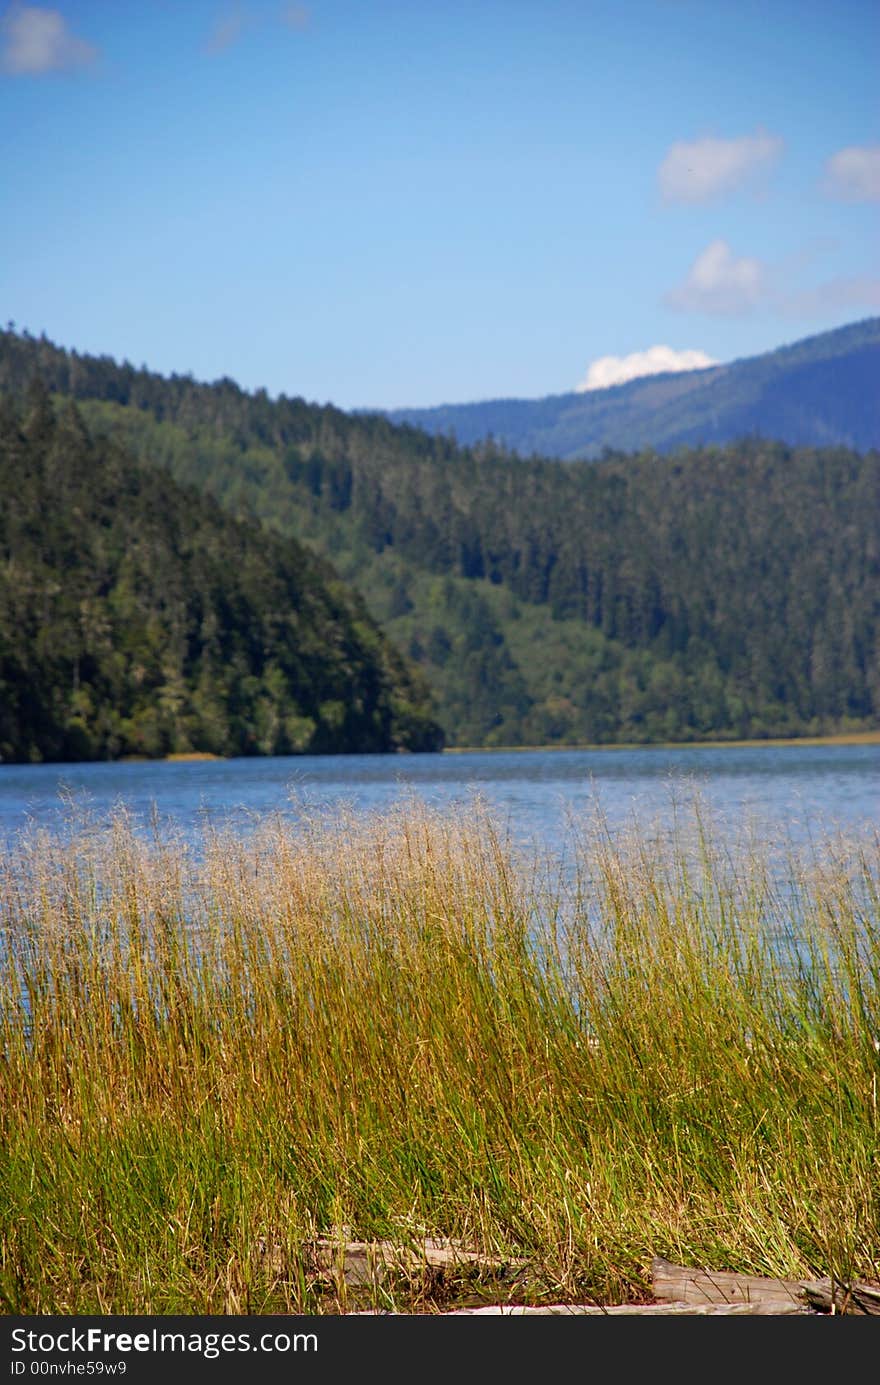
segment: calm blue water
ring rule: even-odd
[[[9,845],[24,826],[36,825],[62,829],[71,811],[87,810],[100,819],[122,803],[144,827],[155,817],[196,840],[205,824],[234,825],[246,831],[257,815],[279,812],[291,816],[340,807],[370,811],[396,806],[413,796],[432,807],[458,810],[478,795],[519,842],[553,846],[571,823],[600,809],[610,825],[669,819],[673,806],[697,795],[715,819],[736,828],[747,822],[796,840],[836,831],[862,831],[880,823],[880,746],[698,747],[584,751],[472,752],[462,754],[267,758],[196,762],[148,762],[26,766],[0,765],[0,839]]]

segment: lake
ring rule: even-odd
[[[611,827],[668,820],[673,806],[697,795],[715,820],[735,829],[746,823],[796,842],[830,832],[859,833],[880,823],[880,744],[861,745],[700,746],[594,750],[539,750],[397,755],[255,758],[221,760],[32,765],[0,765],[0,833],[8,846],[28,824],[64,830],[65,822],[84,809],[101,819],[122,803],[144,827],[153,817],[196,841],[204,825],[232,825],[246,833],[260,815],[280,812],[290,817],[343,808],[369,812],[398,806],[413,797],[430,807],[460,811],[478,795],[518,843],[554,847],[570,823],[600,810]]]

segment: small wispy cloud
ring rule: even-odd
[[[265,23],[279,23],[292,30],[304,30],[310,22],[310,11],[303,4],[287,3],[280,6],[273,16],[256,13],[239,4],[234,5],[218,16],[213,29],[204,46],[204,51],[213,55],[226,51],[240,40],[245,30],[261,26]]]
[[[307,27],[311,17],[309,9],[304,4],[290,3],[282,7],[281,17],[284,24],[293,29],[303,29]]]
[[[769,290],[767,266],[756,258],[735,256],[727,242],[720,238],[709,244],[695,259],[683,283],[666,294],[664,301],[668,306],[680,311],[700,312],[712,315],[741,315],[749,312],[766,300]]]
[[[91,44],[72,33],[59,10],[14,3],[0,22],[3,40],[0,64],[5,72],[16,75],[37,75],[86,67],[94,63],[98,56],[98,50]]]
[[[670,372],[677,373],[704,368],[717,364],[716,360],[700,350],[689,350],[678,351],[666,345],[655,345],[644,351],[632,353],[623,357],[609,355],[597,359],[589,365],[585,379],[575,387],[577,392],[587,392],[625,383],[636,378]]]
[[[228,10],[218,17],[205,45],[205,53],[223,53],[240,39],[247,23],[247,17],[240,5],[236,5],[234,9]]]
[[[658,170],[658,180],[663,200],[670,203],[703,204],[748,187],[754,187],[762,174],[766,174],[778,160],[784,148],[784,139],[759,127],[753,134],[728,139],[709,136],[688,142],[676,142],[671,146]]]
[[[880,277],[863,274],[851,276],[839,276],[815,287],[790,294],[781,301],[781,310],[787,317],[817,317],[826,314],[847,311],[880,311]]]
[[[825,167],[824,188],[828,196],[851,202],[869,202],[880,201],[880,145],[867,146],[849,146],[838,151],[828,160]]]

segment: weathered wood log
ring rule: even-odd
[[[590,1315],[594,1316],[675,1315],[767,1315],[769,1311],[795,1314],[808,1313],[808,1309],[793,1303],[785,1307],[776,1306],[768,1311],[767,1302],[756,1301],[748,1303],[707,1303],[667,1302],[656,1304],[629,1303],[605,1306],[570,1304],[546,1306],[535,1306],[503,1305],[453,1310],[451,1315],[498,1315],[511,1316],[534,1315]]]
[[[848,1286],[827,1279],[811,1280],[787,1280],[722,1271],[712,1271],[673,1264],[661,1257],[655,1257],[652,1263],[653,1294],[657,1300],[693,1303],[762,1303],[768,1312],[790,1312],[792,1303],[807,1311],[880,1314],[880,1288],[861,1283]]]
[[[318,1239],[313,1248],[314,1269],[352,1287],[366,1286],[380,1282],[395,1272],[409,1277],[427,1272],[454,1271],[498,1279],[512,1275],[525,1265],[525,1261],[480,1253],[456,1241],[430,1238],[407,1244],[397,1244],[387,1241],[366,1242],[325,1237]]]
[[[830,1278],[813,1281],[802,1281],[807,1300],[815,1309],[822,1311],[853,1314],[880,1315],[880,1288],[859,1282],[849,1285],[838,1282],[832,1283]]]
[[[471,1315],[482,1316],[530,1316],[535,1315],[582,1316],[687,1315],[691,1316],[732,1315],[809,1314],[810,1308],[790,1302],[787,1306],[768,1306],[768,1301],[757,1301],[751,1302],[729,1303],[707,1303],[667,1302],[646,1304],[633,1303],[605,1306],[577,1304],[538,1305],[495,1305],[447,1310],[441,1316]],[[382,1310],[367,1310],[353,1315],[385,1315]]]
[[[765,1304],[794,1305],[803,1309],[810,1308],[800,1283],[722,1271],[716,1272],[673,1264],[661,1257],[655,1257],[652,1262],[652,1279],[654,1298],[663,1301],[726,1304],[761,1302]]]
[[[493,1304],[447,1310],[451,1314],[512,1316],[531,1315],[786,1315],[820,1313],[880,1315],[880,1286],[858,1283],[846,1285],[828,1278],[813,1280],[789,1280],[677,1265],[657,1255],[652,1262],[653,1303],[527,1305]],[[483,1254],[460,1242],[429,1237],[401,1244],[388,1241],[365,1242],[349,1239],[344,1235],[320,1238],[311,1244],[308,1267],[312,1274],[352,1289],[368,1288],[396,1277],[414,1279],[452,1273],[483,1282],[505,1283],[507,1293],[521,1292],[529,1275],[527,1260]],[[280,1247],[263,1247],[265,1257],[283,1259]]]

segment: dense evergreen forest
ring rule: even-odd
[[[467,448],[378,416],[359,416],[296,399],[246,393],[228,379],[209,385],[61,350],[47,340],[0,332],[0,389],[19,397],[38,373],[61,405],[75,397],[92,433],[211,495],[227,510],[257,521],[329,557],[343,578],[355,585],[388,635],[427,675],[449,744],[571,744],[813,734],[876,726],[880,709],[880,453],[833,448],[797,448],[753,438],[726,445],[627,455],[607,452],[596,463],[522,459],[489,442]]]
[[[134,462],[116,441],[91,437],[76,406],[67,401],[56,414],[45,388],[37,384],[22,411],[6,404],[0,419],[0,757],[8,761],[71,760],[203,751],[226,755],[440,748],[443,735],[426,710],[426,694],[356,598],[345,590],[330,568],[295,542],[225,513],[211,498],[176,484],[166,472]]]

